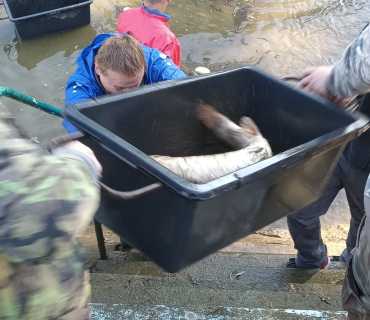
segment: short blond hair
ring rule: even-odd
[[[146,70],[146,61],[144,52],[139,42],[130,36],[120,35],[116,35],[105,40],[99,49],[94,61],[98,66],[101,73],[105,75],[107,70],[121,73],[131,77],[135,76]]]

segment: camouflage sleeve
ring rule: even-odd
[[[329,76],[326,85],[327,89],[331,95],[339,98],[350,97],[359,94],[364,94],[370,92],[370,27],[368,24],[356,39],[352,42],[338,59],[334,65],[330,75]]]
[[[12,118],[5,114],[0,101],[0,252],[7,255],[11,262],[20,262],[35,261],[35,259],[59,259],[69,250],[73,240],[81,233],[91,220],[99,202],[99,190],[94,183],[94,179],[90,167],[82,158],[75,154],[62,153],[51,156],[44,156],[38,146],[23,138],[10,122]]]

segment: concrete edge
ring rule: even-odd
[[[106,304],[90,303],[92,320],[121,320],[126,319],[139,320],[150,319],[171,320],[175,319],[180,320],[259,320],[263,319],[290,320],[297,320],[304,319],[315,320],[319,319],[334,320],[342,320],[346,319],[347,313],[343,311],[326,311],[306,310],[284,309],[241,308],[230,307],[188,308],[169,307],[162,305],[157,305],[150,307],[129,307],[119,304]]]

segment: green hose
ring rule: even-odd
[[[24,103],[43,111],[48,113],[59,117],[63,117],[62,114],[62,110],[31,97],[23,94],[10,88],[4,86],[0,86],[0,97],[5,96],[17,101]]]

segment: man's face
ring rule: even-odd
[[[96,63],[95,68],[97,75],[99,75],[101,83],[105,89],[108,93],[113,94],[121,93],[131,91],[140,87],[144,74],[144,70],[139,74],[132,77],[129,77],[121,73],[115,72],[111,70],[106,70],[105,74],[102,74],[97,64]]]

